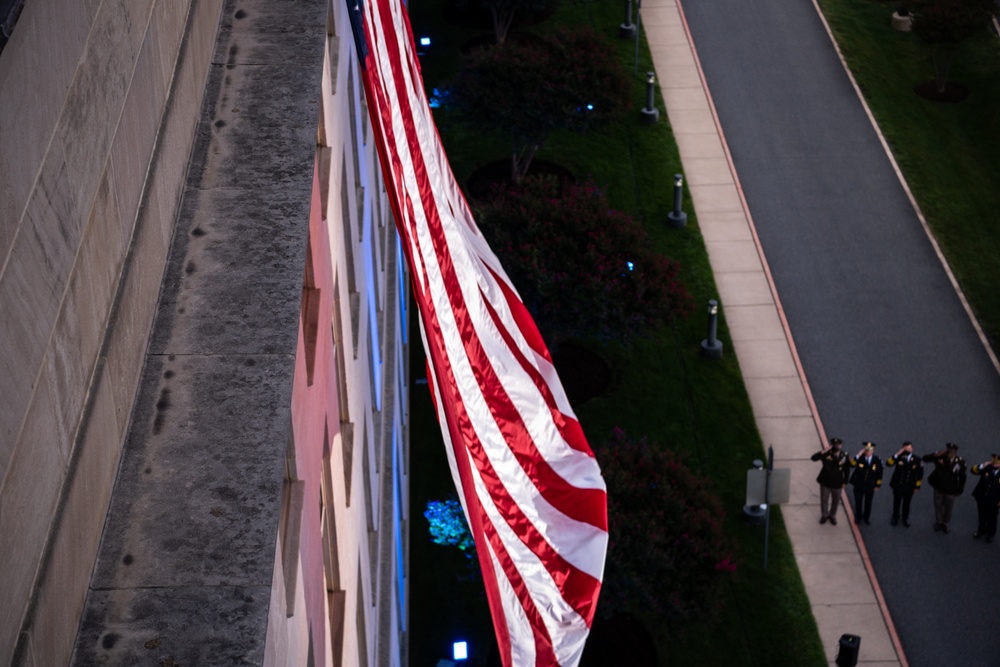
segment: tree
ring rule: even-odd
[[[722,528],[724,513],[718,496],[673,451],[652,445],[644,438],[632,440],[620,429],[615,429],[608,442],[595,449],[608,490],[609,544],[599,611],[605,617],[620,612],[648,611],[679,622],[710,619],[719,607],[726,574],[735,570],[731,547]]]
[[[510,28],[517,12],[545,12],[557,6],[558,0],[480,0],[482,6],[489,10],[492,20],[496,43],[501,44],[505,42]]]
[[[511,41],[474,51],[465,61],[450,90],[447,103],[462,121],[482,132],[501,132],[511,141],[511,179],[518,183],[526,174],[534,155],[551,133],[561,129],[582,132],[595,125],[620,116],[630,107],[631,91],[628,77],[612,47],[591,29],[571,31],[558,31],[551,36],[527,42]]]
[[[935,72],[935,82],[938,93],[945,93],[949,72],[956,50],[960,44],[987,26],[994,10],[993,0],[911,0],[910,7],[913,17],[912,27],[920,38],[931,45]]]
[[[564,184],[560,195],[560,184],[552,178],[528,178],[520,185],[495,190],[492,200],[477,207],[476,214],[481,230],[502,263],[544,336],[553,341],[575,335],[624,341],[689,312],[692,301],[678,278],[679,265],[653,250],[643,226],[625,213],[611,209],[604,192],[592,182],[582,185]]]

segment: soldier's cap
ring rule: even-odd
[[[954,443],[947,443],[946,446],[947,449],[957,451],[959,448],[958,444]]]
[[[830,439],[831,446],[832,445],[839,445],[843,443],[842,439],[838,437],[834,437]]]
[[[1000,464],[1000,455],[993,453],[992,455],[991,453],[992,462],[995,466],[996,465]]]
[[[873,450],[876,446],[874,442],[867,441],[863,443],[865,449]]]

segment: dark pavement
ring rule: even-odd
[[[827,434],[840,436],[853,455],[864,440],[873,440],[883,461],[905,440],[912,440],[919,455],[940,449],[946,441],[956,441],[970,468],[1000,449],[1000,379],[888,159],[813,4],[804,0],[688,0],[682,5],[755,224]],[[932,490],[926,486],[913,501],[912,528],[890,527],[891,491],[887,486],[876,495],[872,523],[861,530],[910,666],[1000,666],[1000,541],[990,546],[971,538],[977,521],[971,492],[976,480],[971,474],[966,491],[957,501],[950,535],[933,532]],[[844,629],[862,635],[861,655],[864,659],[864,629]]]

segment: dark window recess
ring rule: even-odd
[[[2,51],[10,37],[23,8],[25,0],[0,0],[0,51]]]

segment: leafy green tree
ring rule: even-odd
[[[724,514],[721,501],[704,480],[691,471],[679,456],[668,449],[650,444],[646,438],[632,440],[620,429],[614,429],[608,442],[594,449],[608,489],[609,545],[599,611],[605,617],[620,612],[650,612],[679,623],[710,619],[719,608],[727,575],[736,569],[730,544],[722,528]]]
[[[610,44],[592,29],[555,31],[551,36],[528,42],[510,41],[474,51],[468,56],[452,84],[446,103],[460,120],[482,132],[500,133],[509,138],[511,145],[511,179],[517,183],[526,175],[535,154],[552,132],[559,130],[582,132],[596,125],[621,116],[631,105],[631,86],[627,74]]]
[[[950,68],[959,45],[966,40],[987,27],[995,8],[992,0],[910,0],[909,7],[913,17],[912,28],[920,38],[931,45],[935,72],[935,82],[938,93],[943,93],[946,88]]]
[[[583,185],[561,184],[553,178],[528,178],[520,185],[497,189],[491,201],[477,206],[476,214],[480,227],[549,342],[576,335],[627,341],[690,311],[692,300],[678,278],[679,264],[654,251],[643,226],[626,214],[612,209],[603,191],[591,182]]]

